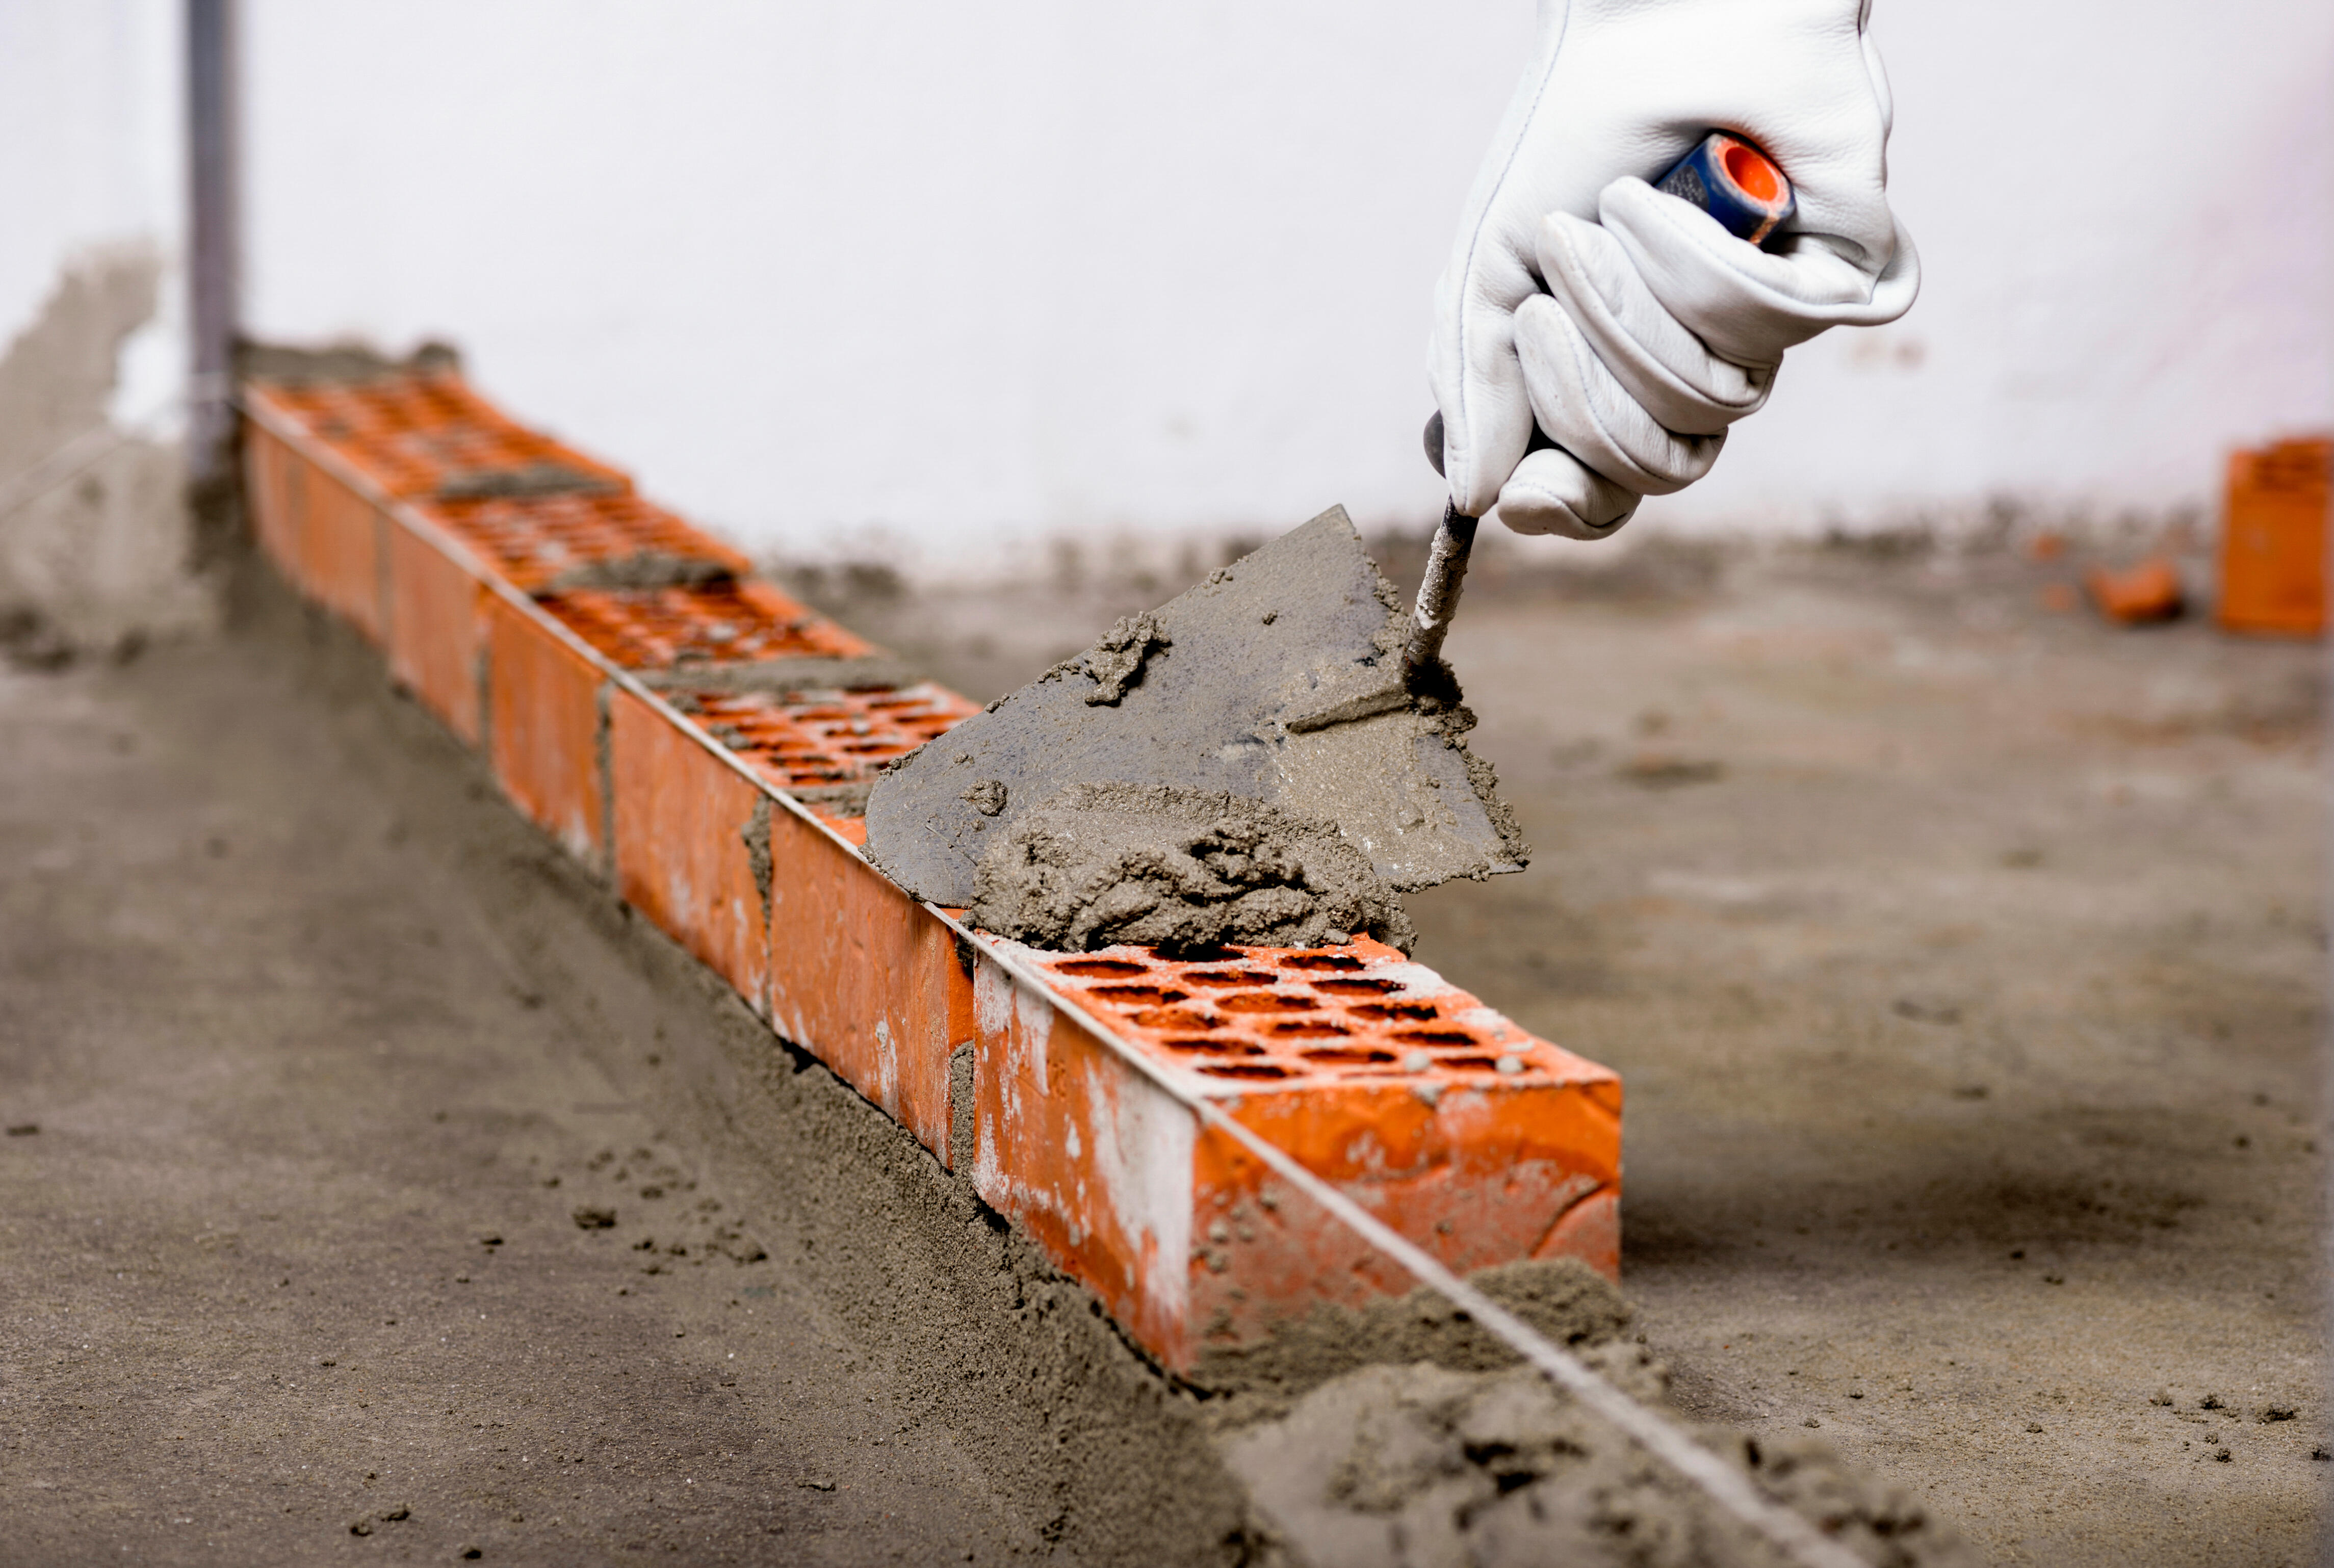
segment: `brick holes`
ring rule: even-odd
[[[1148,964],[1118,960],[1065,959],[1049,966],[1056,974],[1084,979],[1101,978],[1130,978],[1149,973]]]
[[[872,652],[871,646],[837,626],[806,611],[767,585],[757,582],[722,582],[696,586],[626,590],[588,590],[543,598],[543,606],[612,660],[625,669],[661,670],[689,663],[731,664],[803,657],[856,658]]]
[[[1191,961],[1171,960],[1145,949],[1121,947],[1101,954],[1041,959],[1062,990],[1160,1058],[1212,1079],[1258,1083],[1332,1077],[1377,1082],[1543,1082],[1565,1072],[1568,1057],[1482,1008],[1477,1000],[1376,942],[1361,941],[1344,950],[1225,949]]]
[[[429,509],[454,533],[492,563],[506,581],[528,593],[539,591],[579,567],[653,554],[709,567],[705,574],[745,575],[750,563],[673,515],[632,493],[570,492],[547,495],[435,502]]]
[[[675,694],[675,703],[694,715],[706,730],[778,786],[797,793],[837,790],[871,784],[882,763],[903,755],[980,711],[979,706],[934,683],[921,683],[911,687],[865,691],[825,690],[734,693],[695,691]],[[842,814],[858,815],[855,802]]]
[[[481,475],[531,475],[538,486],[556,474],[604,491],[625,491],[632,487],[624,475],[513,422],[477,396],[457,373],[441,370],[391,373],[359,381],[265,385],[265,396],[307,424],[394,496],[421,500]]]

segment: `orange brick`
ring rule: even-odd
[[[1392,949],[1367,941],[1336,951],[1229,949],[1213,961],[1173,963],[1141,948],[1024,957],[1194,1098],[1209,1100],[1458,1272],[1524,1257],[1573,1256],[1617,1276],[1621,1084],[1612,1073],[1534,1038]],[[1187,1371],[1207,1346],[1247,1344],[1323,1301],[1351,1303],[1410,1289],[1408,1276],[1272,1174],[1260,1161],[991,959],[979,971],[976,1183],[985,1198],[1027,1227],[1167,1364]]]
[[[386,555],[386,521],[375,505],[339,479],[311,464],[302,476],[303,514],[298,558],[300,584],[318,601],[343,617],[371,642],[382,643],[385,628]]]
[[[545,608],[613,663],[631,670],[662,670],[692,664],[713,666],[803,657],[837,659],[863,657],[874,652],[873,646],[811,612],[769,585],[757,582],[729,582],[693,587],[582,591],[544,598]]]
[[[300,488],[310,466],[290,451],[280,438],[255,421],[244,425],[246,486],[255,537],[262,552],[286,579],[297,583],[300,556]]]
[[[427,513],[491,563],[507,582],[533,593],[578,567],[649,553],[694,562],[741,577],[750,571],[750,563],[742,555],[633,493],[571,493],[427,503]]]
[[[2322,636],[2326,626],[2326,555],[2329,543],[2329,470],[2334,470],[2334,440],[2284,441],[2262,450],[2235,452],[2230,460],[2222,538],[2219,623],[2231,630],[2303,636]]]
[[[754,866],[753,842],[767,833],[772,803],[758,787],[661,712],[629,691],[614,690],[610,697],[608,744],[613,801],[616,880],[621,895],[729,983],[758,1012],[767,1012],[767,890]]]
[[[475,746],[480,737],[480,693],[484,672],[487,591],[467,569],[429,541],[392,521],[389,529],[390,574],[389,659],[392,675],[464,742]]]
[[[587,865],[604,870],[607,845],[602,746],[602,670],[555,636],[531,613],[492,596],[486,598],[489,700],[487,746],[495,774],[513,803]]]
[[[1051,1002],[1046,992],[1017,979],[986,953],[976,972],[978,1039],[973,1097],[976,1145],[970,1169],[979,1196],[1027,1232],[1065,1270],[1092,1289],[1120,1323],[1172,1370],[1190,1371],[1200,1348],[1191,1316],[1190,1266],[1201,1227],[1193,1182],[1198,1122],[1194,1113]]]
[[[2086,585],[2096,606],[2105,617],[2124,624],[2140,624],[2175,619],[2184,611],[2184,593],[2177,569],[2169,559],[2156,555],[2122,571],[2095,570],[2087,575]]]
[[[781,1034],[816,1056],[953,1167],[965,1157],[950,1145],[950,1059],[953,1048],[973,1040],[972,981],[952,930],[826,833],[780,807],[771,814],[772,904],[770,916],[769,1016]]]
[[[470,476],[551,465],[610,491],[630,490],[629,476],[538,432],[521,427],[480,397],[451,369],[396,371],[363,380],[269,385],[256,390],[272,409],[303,427],[398,499],[429,500]]]
[[[857,800],[884,763],[907,754],[981,710],[979,706],[934,683],[923,682],[910,686],[856,691],[815,689],[783,692],[676,691],[672,697],[709,731],[768,781],[821,807]]]

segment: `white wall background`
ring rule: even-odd
[[[1530,0],[1191,0],[1143,7],[1049,0],[816,5],[751,0],[246,0],[250,313],[265,336],[460,341],[481,384],[522,413],[639,470],[649,488],[754,546],[800,553],[891,551],[928,573],[962,572],[1053,536],[1260,532],[1342,499],[1365,522],[1430,519],[1439,491],[1419,452],[1426,306],[1460,203],[1522,55]],[[2225,447],[2334,420],[2334,8],[2318,0],[1878,0],[1876,25],[1897,90],[1895,197],[1925,256],[1926,296],[1897,327],[1828,338],[1796,353],[1768,410],[1741,428],[1710,481],[1646,508],[1644,523],[1775,529],[1969,512],[1992,495],[2098,513],[2209,503]]]

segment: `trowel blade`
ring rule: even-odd
[[[1075,784],[1170,784],[1249,797],[1334,823],[1397,892],[1523,868],[1528,851],[1487,766],[1464,748],[1464,710],[1434,709],[1404,688],[1402,653],[1408,620],[1342,507],[1333,507],[1151,612],[1157,634],[1131,678],[1105,685],[1113,662],[1104,646],[1066,663],[931,743],[878,780],[869,800],[867,852],[880,868],[920,898],[949,907],[969,905],[981,853],[1025,812]]]

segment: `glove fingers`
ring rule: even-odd
[[[1498,499],[1499,518],[1511,530],[1525,534],[1550,534],[1585,541],[1608,537],[1630,518],[1642,497],[1593,473],[1562,449],[1544,447],[1529,452],[1503,486]]]
[[[1797,235],[1784,252],[1768,252],[1733,237],[1705,212],[1630,177],[1608,184],[1600,197],[1600,216],[1630,257],[1652,293],[1674,316],[1718,354],[1750,366],[1772,366],[1784,351],[1833,325],[1873,325],[1895,319],[1911,305],[1918,283],[1917,257],[1900,226],[1895,228],[1892,255],[1874,258],[1846,240],[1818,235]]]
[[[1667,429],[1625,390],[1594,351],[1561,305],[1546,294],[1528,300],[1515,313],[1518,356],[1538,425],[1555,443],[1598,475],[1637,494],[1670,494],[1706,474],[1724,442],[1724,434],[1683,436]]]
[[[1534,425],[1528,393],[1513,349],[1512,306],[1534,291],[1532,279],[1519,259],[1509,267],[1483,266],[1480,276],[1446,273],[1438,284],[1437,328],[1430,345],[1430,385],[1444,425],[1443,469],[1452,501],[1463,515],[1479,517],[1490,512],[1503,483],[1528,450]]]
[[[1545,218],[1536,245],[1547,287],[1587,338],[1599,360],[1635,400],[1666,428],[1686,434],[1716,434],[1763,405],[1772,382],[1771,368],[1749,369],[1716,356],[1655,298],[1615,236],[1595,224],[1558,212]]]

